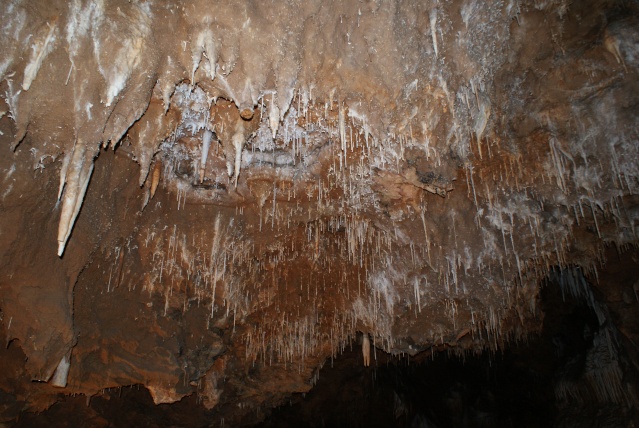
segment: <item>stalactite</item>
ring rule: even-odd
[[[418,4],[407,14],[398,7],[391,21],[379,5],[325,4],[313,1],[299,11],[285,2],[269,5],[262,14],[243,7],[240,20],[222,4],[210,12],[197,3],[176,8],[151,2],[122,2],[114,9],[99,2],[60,4],[57,21],[33,15],[27,23],[37,30],[32,34],[9,21],[0,39],[10,52],[0,65],[7,114],[0,112],[3,132],[15,125],[15,140],[29,143],[12,156],[34,163],[34,182],[47,176],[48,158],[60,165],[58,255],[63,255],[91,179],[98,140],[119,147],[111,164],[119,169],[127,156],[140,164],[140,180],[125,176],[116,188],[128,197],[121,212],[118,199],[106,225],[96,231],[98,246],[82,275],[104,271],[107,299],[113,299],[138,274],[152,311],[167,325],[199,305],[206,306],[207,330],[224,330],[225,340],[260,370],[277,364],[310,378],[322,358],[337,356],[362,331],[364,366],[370,366],[370,340],[389,352],[407,352],[403,331],[410,328],[416,352],[428,346],[460,353],[464,346],[500,350],[537,322],[539,282],[556,274],[563,292],[584,298],[603,323],[608,318],[574,263],[601,262],[604,243],[635,245],[636,208],[622,204],[637,192],[637,150],[623,92],[633,70],[622,29],[606,30],[600,43],[587,45],[588,86],[577,80],[568,85],[540,65],[543,79],[555,85],[549,93],[519,76],[518,52],[528,52],[527,45],[513,52],[515,6],[477,2]],[[60,97],[61,112],[38,111],[40,83],[45,69],[50,74],[52,98]],[[589,380],[599,396],[618,396],[618,386],[604,383],[617,374],[612,365]],[[627,72],[593,84],[608,50]],[[161,178],[164,194],[145,215],[129,212],[129,200],[153,199]],[[12,171],[1,174],[3,208],[15,202]],[[81,136],[71,151],[61,144],[61,130],[76,129]],[[285,30],[273,24],[270,7],[280,16],[297,13]],[[129,240],[109,240],[119,232],[132,234]],[[134,232],[118,223],[121,217],[134,223]],[[66,29],[67,46],[59,46],[62,29]],[[11,79],[22,80],[22,91],[16,90]],[[122,177],[102,178],[103,187]],[[392,31],[385,34],[379,15]],[[558,395],[573,393],[561,385]],[[563,61],[555,74],[564,76]],[[98,129],[90,138],[82,132]],[[398,36],[406,46],[395,46]]]
[[[63,356],[55,370],[49,382],[53,386],[63,388],[67,386],[67,382],[70,365],[70,358],[68,354]]]
[[[199,170],[199,180],[201,184],[204,180],[204,176],[206,168],[206,164],[213,133],[209,130],[205,128],[202,139],[201,158]]]
[[[152,199],[153,198],[155,194],[160,181],[161,175],[162,165],[162,161],[159,159],[157,159],[154,167],[152,175],[152,179],[150,189],[150,199]]]
[[[278,131],[280,119],[280,111],[277,105],[276,99],[276,95],[272,93],[271,101],[269,105],[269,111],[268,116],[269,126],[272,132],[273,139],[275,139]]]
[[[212,80],[216,77],[217,61],[217,55],[218,51],[213,33],[210,29],[203,29],[197,36],[195,40],[191,45],[191,56],[192,60],[191,77],[191,85],[195,85],[195,74],[201,63],[204,57],[205,63],[204,67],[210,79]]]
[[[368,333],[363,333],[362,338],[362,351],[363,355],[364,365],[366,367],[370,366],[370,342]]]
[[[232,138],[232,145],[235,151],[234,168],[233,178],[234,180],[234,186],[237,187],[241,166],[242,150],[244,146],[245,141],[245,137],[242,129],[238,129]]]
[[[609,29],[606,29],[604,36],[604,46],[608,52],[612,54],[618,64],[621,64],[626,72],[628,71],[624,60],[621,54],[619,44],[619,40],[611,33]]]
[[[67,242],[80,209],[94,168],[93,159],[95,154],[95,150],[88,147],[86,143],[79,138],[73,149],[73,154],[71,158],[68,171],[66,175],[66,184],[63,198],[58,231],[58,256],[62,256]]]

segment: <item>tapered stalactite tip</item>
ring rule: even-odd
[[[65,246],[65,242],[63,241],[58,241],[58,253],[57,253],[59,257],[63,257],[62,256],[64,252]]]

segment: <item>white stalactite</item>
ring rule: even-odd
[[[474,126],[474,131],[476,136],[479,155],[482,159],[481,141],[490,117],[491,111],[491,107],[488,101],[481,100],[478,107],[479,111],[475,119]]]
[[[51,378],[49,383],[53,386],[63,388],[67,385],[68,374],[70,367],[70,360],[69,356],[65,355],[60,361],[56,369]]]
[[[206,128],[204,131],[202,142],[201,156],[199,172],[199,180],[201,184],[203,182],[210,145],[212,138],[212,132]]]
[[[62,207],[58,232],[58,256],[62,256],[67,242],[83,201],[94,167],[92,154],[87,155],[87,145],[83,142],[77,141],[73,151],[66,177],[66,185],[62,202]]]
[[[345,118],[345,107],[340,104],[338,119],[339,131],[341,147],[344,159],[344,164],[346,161],[346,153],[347,145],[346,141]]]
[[[66,182],[66,177],[71,157],[73,152],[69,153],[65,153],[60,173],[59,191],[58,193],[57,200],[60,201]]]
[[[280,115],[280,111],[277,105],[276,100],[276,95],[272,94],[271,102],[269,106],[269,125],[273,135],[273,139],[275,139],[279,127]]]
[[[118,17],[105,24],[100,15],[98,23],[92,31],[101,36],[93,38],[94,52],[98,65],[98,70],[106,82],[106,91],[104,103],[107,107],[111,106],[126,86],[133,73],[141,64],[151,31],[151,25],[153,18],[152,10],[149,3],[137,3],[133,2]],[[110,40],[118,40],[118,44],[112,44]],[[121,30],[127,28],[126,32]]]
[[[217,49],[212,31],[209,28],[199,33],[191,49],[192,57],[191,85],[195,84],[195,74],[200,65],[203,55],[205,56],[206,60],[204,67],[212,81],[215,77],[216,73],[217,55]]]
[[[432,41],[435,54],[436,59],[438,55],[438,49],[436,33],[437,12],[436,9],[434,9],[430,11],[430,25]]]
[[[232,138],[232,144],[235,150],[234,176],[234,184],[236,188],[240,172],[241,164],[241,159],[242,151],[245,141],[244,130],[241,122],[240,124],[239,122],[235,133]],[[243,120],[239,119],[240,122]]]
[[[142,55],[143,43],[143,39],[140,38],[130,41],[130,47],[126,51],[123,49],[116,60],[117,65],[114,67],[109,76],[105,106],[111,106],[114,100],[124,88],[131,75],[133,69],[139,65],[139,59]]]

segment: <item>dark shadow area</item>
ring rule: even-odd
[[[615,334],[604,307],[598,304],[580,269],[555,270],[541,292],[541,310],[544,320],[541,334],[531,337],[527,343],[512,344],[509,348],[495,354],[455,356],[441,353],[430,356],[419,355],[413,359],[388,357],[377,351],[377,361],[368,368],[363,367],[360,346],[355,346],[336,359],[333,365],[322,370],[316,386],[307,395],[292,397],[290,405],[277,408],[259,427],[311,426],[316,427],[547,427],[553,426],[604,427],[629,426],[638,417],[624,386],[630,377],[622,375],[624,364],[623,347],[612,338]]]
[[[267,415],[259,427],[551,427],[611,427],[630,426],[637,418],[633,388],[627,387],[636,377],[605,306],[598,303],[592,287],[585,279],[580,269],[554,270],[542,290],[540,305],[543,322],[541,334],[530,337],[526,343],[513,343],[508,349],[495,353],[457,355],[427,351],[414,357],[395,357],[378,350],[371,357],[371,367],[363,367],[360,345],[355,342],[333,361],[327,361],[310,393],[292,395],[288,404],[272,410],[259,409]],[[41,414],[23,413],[15,427],[84,426],[101,427],[226,426],[217,408],[207,412],[193,395],[171,405],[155,405],[146,389],[136,386],[109,390],[93,398],[60,396],[60,401]],[[233,405],[223,400],[221,406]]]

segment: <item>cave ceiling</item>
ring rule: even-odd
[[[0,300],[2,336],[25,354],[11,388],[17,400],[33,412],[49,407],[58,393],[94,395],[109,388],[140,384],[149,390],[155,403],[172,403],[194,394],[205,409],[218,409],[236,422],[255,417],[255,408],[280,404],[290,393],[310,391],[320,368],[357,338],[382,353],[414,356],[424,352],[476,353],[494,351],[540,331],[544,317],[537,304],[544,279],[559,269],[578,269],[593,282],[606,266],[606,248],[629,249],[637,244],[639,174],[638,103],[639,30],[636,2],[598,1],[262,1],[258,2],[126,0],[22,1],[2,1],[0,28]],[[580,282],[565,285],[578,295]]]

